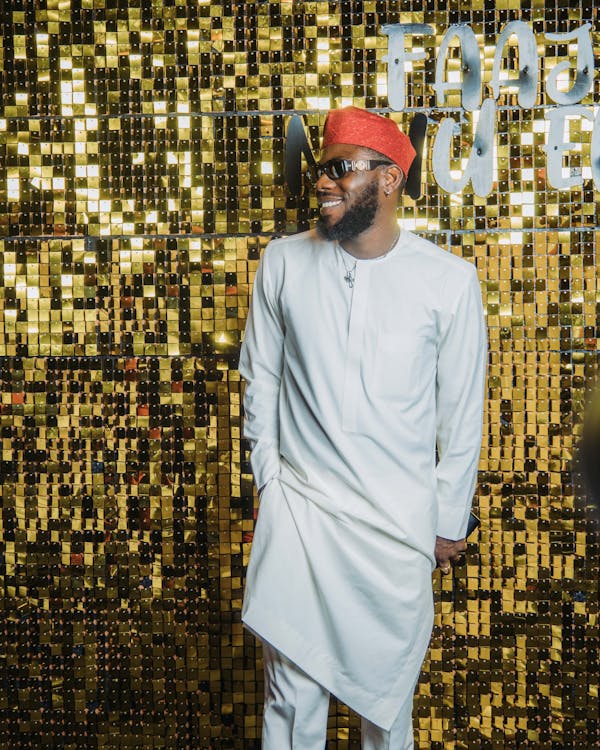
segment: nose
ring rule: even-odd
[[[323,172],[317,180],[315,186],[317,191],[330,191],[336,187],[336,182],[330,178]]]

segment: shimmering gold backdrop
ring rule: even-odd
[[[305,115],[315,144],[328,107],[352,104],[388,111],[385,23],[429,23],[435,35],[414,41],[430,56],[408,73],[407,110],[393,116],[405,128],[418,110],[430,115],[429,139],[441,117],[432,90],[435,52],[449,25],[468,22],[480,41],[485,90],[498,33],[510,19],[528,22],[539,40],[539,104],[525,111],[506,92],[498,99],[496,177],[491,195],[446,194],[430,178],[430,139],[425,157],[423,195],[417,202],[405,200],[404,224],[477,264],[488,316],[490,345],[489,396],[477,505],[483,522],[464,568],[437,586],[438,612],[429,660],[424,668],[415,709],[418,748],[594,748],[600,744],[598,709],[598,546],[575,509],[570,463],[581,408],[597,359],[597,206],[589,169],[591,128],[572,123],[570,168],[583,170],[583,186],[557,193],[546,181],[544,73],[574,51],[543,38],[597,20],[597,10],[577,2],[283,2],[213,3],[200,0],[41,0],[0,6],[0,392],[2,502],[0,512],[0,748],[258,748],[262,682],[260,654],[239,624],[243,579],[252,534],[254,501],[247,453],[241,439],[240,379],[235,369],[251,284],[261,250],[270,236],[302,229],[314,214],[315,200],[288,198],[282,177],[285,121],[294,110]],[[332,706],[328,748],[359,748],[357,720],[342,706]],[[461,145],[469,153],[473,130],[465,127]],[[593,108],[598,87],[582,103]]]

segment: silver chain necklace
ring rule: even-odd
[[[345,270],[344,280],[350,289],[354,288],[357,265],[357,260],[355,260],[353,265],[349,267],[346,262],[344,255],[344,250],[340,247],[340,253]],[[376,257],[378,259],[382,259],[390,253],[398,241],[400,234],[399,230],[391,245],[387,251],[381,255]]]

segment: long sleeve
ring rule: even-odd
[[[436,470],[438,513],[437,535],[452,540],[464,538],[476,480],[481,444],[484,388],[487,354],[487,345],[481,295],[475,270],[455,303],[449,320],[442,334],[438,352],[437,387],[437,441],[439,461]]]
[[[279,436],[279,396],[283,359],[283,345],[284,333],[278,303],[274,296],[268,266],[269,248],[267,248],[259,264],[253,288],[252,299],[240,355],[239,370],[246,383],[244,402],[244,435],[252,445],[251,462],[256,484],[260,488],[280,472]]]

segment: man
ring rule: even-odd
[[[263,735],[264,750],[323,750],[325,740],[329,694],[334,694],[362,716],[363,750],[404,750],[412,747],[412,696],[429,640],[433,617],[431,572],[437,563],[446,573],[465,549],[465,534],[480,450],[486,346],[480,293],[474,266],[399,228],[395,209],[415,153],[409,140],[390,119],[353,107],[328,113],[316,188],[321,213],[315,230],[269,243],[257,272],[239,368],[245,380],[245,436],[251,440],[253,472],[260,491],[260,507],[248,572],[242,620],[263,642],[266,678]]]

